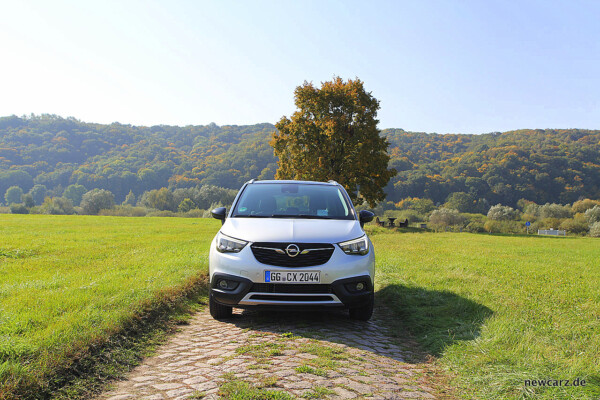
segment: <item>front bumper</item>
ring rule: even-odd
[[[216,273],[211,277],[210,291],[214,300],[221,304],[242,308],[249,306],[282,306],[305,307],[315,306],[322,307],[354,307],[368,303],[373,293],[373,282],[369,275],[355,276],[336,280],[329,284],[278,284],[256,283],[247,278],[230,274]],[[226,281],[228,287],[223,289],[220,285],[221,281]],[[362,283],[363,287],[360,291],[355,288],[358,283]]]

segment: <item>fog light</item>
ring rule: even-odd
[[[219,287],[222,289],[227,289],[228,287],[228,282],[225,280],[220,280],[219,283]]]
[[[363,282],[360,282],[356,284],[356,289],[357,291],[361,291],[363,290],[365,286]]]

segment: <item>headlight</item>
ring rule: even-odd
[[[369,250],[368,245],[368,240],[366,236],[364,236],[357,239],[352,240],[344,242],[338,244],[343,251],[347,254],[352,255],[363,255],[367,254]]]
[[[231,252],[236,253],[241,251],[245,247],[248,242],[230,237],[223,234],[219,232],[216,239],[216,247],[217,251],[224,253]]]

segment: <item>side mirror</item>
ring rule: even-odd
[[[211,212],[211,214],[213,218],[221,220],[222,224],[224,223],[226,216],[226,208],[224,207],[220,207],[213,209]]]
[[[371,222],[372,221],[374,217],[374,213],[370,211],[366,210],[361,210],[359,213],[359,220],[361,227],[363,227],[365,223]]]

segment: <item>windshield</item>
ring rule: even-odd
[[[243,192],[232,213],[232,217],[294,218],[339,219],[350,220],[354,219],[351,205],[346,200],[338,186],[326,185],[293,183],[289,184],[265,183],[248,185]]]

